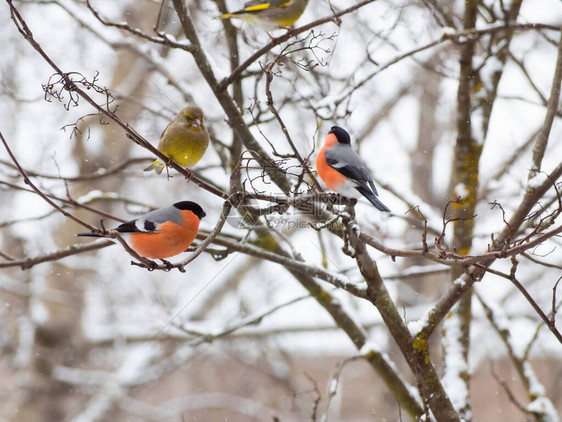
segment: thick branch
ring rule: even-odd
[[[500,252],[516,233],[526,219],[532,209],[536,204],[552,186],[553,182],[558,180],[562,174],[562,162],[548,175],[547,180],[535,187],[528,187],[520,204],[502,231],[496,239],[492,249],[494,253]],[[427,319],[427,323],[422,330],[429,336],[441,321],[448,313],[461,296],[471,288],[473,283],[479,280],[483,277],[485,270],[475,267],[470,267],[468,271],[471,275],[464,274],[457,278],[446,294],[440,298],[436,305],[428,312]],[[541,131],[543,136],[549,137],[553,122],[546,118]],[[484,267],[489,267],[497,257],[492,257],[479,263]],[[558,108],[557,102],[549,100],[549,104],[546,113],[548,114],[552,112],[552,108]],[[562,52],[562,32],[559,44],[557,63],[561,60]],[[559,82],[555,79],[561,76],[555,71],[553,85]]]
[[[228,117],[230,125],[242,142],[264,169],[275,184],[285,193],[290,192],[290,185],[285,176],[283,171],[272,164],[271,160],[268,159],[268,155],[254,138],[241,115],[239,110],[231,96],[225,90],[221,90],[201,44],[192,21],[188,14],[185,4],[183,0],[173,0],[174,7],[182,25],[185,34],[187,38],[193,45],[192,55],[202,75],[205,79]]]
[[[463,190],[461,199],[452,203],[453,237],[453,248],[462,255],[468,255],[471,248],[475,221],[474,217],[477,201],[477,192],[479,185],[479,165],[484,139],[473,139],[472,114],[475,102],[477,75],[473,68],[473,59],[476,40],[470,37],[466,42],[461,45],[459,83],[457,95],[457,137],[454,152],[453,173],[451,179],[453,190],[453,198],[460,197]],[[459,297],[458,305],[453,312],[457,312],[458,329],[446,336],[447,341],[455,343],[444,348],[445,360],[446,365],[445,370],[447,375],[449,361],[447,354],[460,348],[460,353],[454,357],[463,360],[457,364],[468,370],[468,354],[470,343],[470,332],[472,313],[472,293],[469,289],[463,296]],[[464,18],[464,30],[474,30],[478,11],[478,1],[466,1],[465,5]],[[467,394],[462,402],[456,404],[462,419],[470,419],[470,398]],[[470,373],[466,370],[457,377],[463,384],[466,392],[470,391]],[[453,283],[463,272],[464,268],[452,267],[450,274],[450,279]]]
[[[458,416],[442,386],[434,366],[429,357],[427,338],[420,336],[412,338],[384,284],[380,275],[376,264],[368,254],[366,246],[357,235],[355,227],[349,227],[349,234],[351,242],[360,271],[368,285],[367,292],[367,297],[378,309],[387,327],[413,372],[416,376],[424,402],[428,403],[437,420],[442,421],[459,421]]]
[[[367,344],[367,336],[362,326],[357,323],[343,308],[338,299],[320,285],[311,277],[305,272],[297,272],[287,268],[293,275],[331,316],[335,322],[347,335],[359,351]],[[407,384],[396,370],[388,361],[383,354],[371,348],[365,354],[366,359],[385,383],[389,389],[394,395],[399,402],[413,419],[419,419],[423,414],[423,409],[409,390]],[[274,244],[272,248],[276,254],[287,257],[291,256],[278,245],[268,232],[262,235],[269,237],[265,243],[269,245]]]

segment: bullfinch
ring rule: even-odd
[[[372,203],[378,210],[388,212],[391,210],[379,200],[377,191],[371,176],[360,158],[351,146],[351,142],[349,134],[342,127],[334,126],[331,129],[325,139],[325,143],[319,152],[316,163],[317,172],[328,188],[348,197],[358,198],[362,195]]]
[[[175,118],[164,130],[160,138],[158,146],[158,150],[182,167],[192,167],[202,158],[209,144],[209,134],[204,123],[204,115],[202,109],[195,105],[190,105],[185,107],[177,114]],[[154,171],[159,175],[163,170],[166,165],[159,160],[155,160],[151,165],[144,169],[144,171]]]
[[[237,18],[253,24],[256,24],[266,30],[270,30],[288,27],[296,22],[302,15],[308,3],[308,0],[272,0],[268,1],[258,0],[254,0],[244,4],[242,9],[234,12],[221,15],[221,19],[232,18]]]
[[[191,201],[180,201],[169,207],[152,211],[138,218],[122,224],[115,228],[135,252],[144,257],[152,259],[163,259],[171,257],[185,251],[191,244],[198,232],[200,221],[206,215],[202,208],[196,203]],[[77,236],[104,237],[98,234],[89,232],[76,234]]]

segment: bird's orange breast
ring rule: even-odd
[[[335,191],[340,185],[344,183],[346,179],[345,176],[327,164],[325,153],[327,149],[328,149],[337,143],[337,139],[334,134],[329,134],[326,138],[324,145],[320,151],[316,162],[316,166],[318,174],[324,182],[328,188]]]
[[[188,210],[181,210],[182,218],[181,224],[179,224],[169,221],[160,225],[157,233],[132,233],[129,239],[131,247],[140,255],[152,259],[165,259],[179,254],[185,251],[191,244],[197,235],[200,221],[198,217]]]

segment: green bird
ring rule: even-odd
[[[241,19],[250,23],[256,24],[266,30],[270,30],[289,27],[297,21],[303,13],[308,3],[308,0],[273,0],[267,1],[253,0],[245,4],[243,9],[230,13],[224,14],[220,16],[222,19],[233,18]]]
[[[160,138],[158,146],[158,150],[179,165],[183,167],[192,167],[202,158],[209,144],[209,135],[204,123],[204,115],[202,109],[195,105],[189,105],[181,110],[176,116],[174,120],[165,128]],[[161,174],[166,164],[157,159],[151,165],[144,169],[144,171],[150,171],[154,170],[157,174]]]

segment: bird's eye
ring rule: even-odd
[[[194,121],[193,120],[193,118],[187,115],[185,115],[186,120],[190,122]]]

